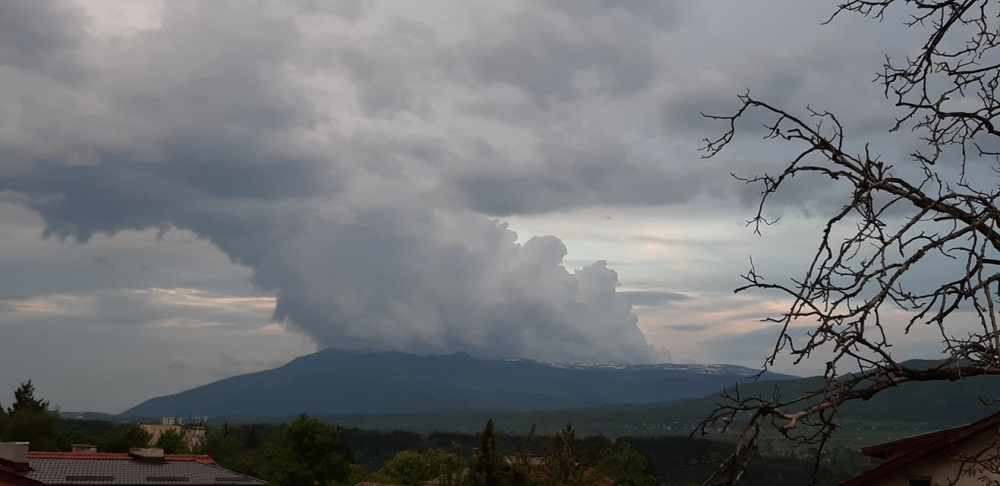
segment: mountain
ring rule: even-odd
[[[480,360],[463,353],[421,356],[400,352],[327,350],[298,358],[279,368],[232,377],[176,394],[152,399],[124,412],[125,417],[149,417],[203,415],[214,417],[285,417],[305,413],[313,415],[350,414],[431,414],[476,411],[514,412],[582,408],[613,404],[646,404],[708,395],[738,383],[751,381],[757,370],[731,365],[639,365],[551,364],[522,359]],[[760,378],[764,380],[782,380],[796,377],[767,372]]]
[[[487,419],[494,419],[497,426],[509,431],[525,432],[534,424],[544,433],[555,431],[570,421],[580,435],[631,436],[686,435],[719,404],[726,401],[722,393],[717,391],[703,397],[644,404],[611,404],[598,407],[523,412],[513,411],[503,412],[477,411],[442,414],[398,414],[386,415],[342,414],[322,416],[325,421],[347,427],[357,427],[365,429],[454,431],[472,433],[479,431]],[[983,401],[1000,400],[1000,376],[977,376],[956,381],[907,383],[885,390],[867,401],[851,401],[838,409],[843,429],[836,434],[838,446],[860,446],[909,436],[922,432],[970,423],[997,411],[997,406],[984,405]],[[788,399],[821,387],[824,381],[822,377],[815,377],[746,383],[739,385],[739,395],[745,397],[771,397],[775,392]],[[918,362],[906,362],[912,367]]]

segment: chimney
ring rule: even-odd
[[[30,471],[28,458],[29,442],[0,442],[0,465],[9,467],[19,471]]]
[[[128,455],[133,459],[141,462],[155,464],[163,464],[166,462],[163,448],[131,448]]]
[[[72,444],[71,447],[72,447],[71,452],[75,454],[78,453],[96,453],[98,448],[94,445],[86,444]]]

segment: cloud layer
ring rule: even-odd
[[[752,254],[758,270],[777,280],[798,277],[819,234],[818,217],[842,206],[847,195],[823,179],[798,178],[772,200],[766,212],[783,220],[756,239],[741,223],[752,215],[760,190],[729,177],[773,171],[787,160],[786,146],[758,144],[766,120],[748,117],[736,149],[708,162],[699,158],[700,141],[725,129],[699,113],[728,114],[743,91],[801,114],[806,106],[838,113],[855,152],[870,148],[897,164],[912,150],[899,133],[886,135],[894,113],[871,80],[885,57],[906,55],[913,34],[892,17],[879,24],[846,15],[821,28],[834,6],[765,0],[749,3],[584,0],[430,1],[375,0],[210,2],[188,1],[0,2],[0,272],[18,277],[0,281],[0,323],[9,339],[0,342],[0,366],[14,368],[40,354],[63,356],[47,376],[76,391],[55,367],[81,367],[87,358],[120,353],[120,347],[156,343],[101,368],[108,374],[156,376],[168,389],[131,388],[129,401],[200,384],[208,379],[266,367],[320,347],[379,347],[424,352],[466,351],[481,356],[524,356],[546,360],[733,361],[757,366],[767,345],[760,318],[783,310],[775,296],[732,294]],[[87,347],[49,340],[62,330]],[[120,398],[110,408],[133,405]]]
[[[20,19],[7,34],[0,77],[7,88],[1,96],[0,185],[45,219],[45,236],[88,241],[93,235],[152,228],[189,230],[215,244],[234,261],[252,268],[257,287],[278,292],[274,318],[304,332],[321,346],[390,348],[422,352],[466,351],[489,357],[517,356],[553,360],[589,359],[646,362],[659,358],[639,330],[629,302],[616,291],[619,276],[600,261],[570,273],[563,265],[566,248],[556,237],[533,238],[522,244],[503,223],[480,215],[546,211],[600,202],[615,204],[689,199],[695,184],[664,197],[662,188],[678,183],[657,167],[632,158],[624,142],[557,113],[586,96],[627,97],[650,86],[656,66],[641,30],[628,39],[614,34],[619,26],[669,22],[672,10],[649,2],[624,9],[600,2],[546,4],[542,18],[514,9],[500,16],[497,35],[467,43],[471,30],[376,14],[362,7],[304,11],[282,4],[164,3],[158,25],[126,35],[94,36],[88,30],[88,13],[64,3],[4,4],[5,19]],[[533,120],[526,129],[488,107],[521,105]],[[341,37],[337,28],[346,22],[358,26],[389,23],[392,29]],[[495,134],[510,147],[528,140],[528,152],[509,154]],[[483,126],[446,138],[443,134],[472,122]],[[442,110],[441,102],[459,103],[459,110]]]

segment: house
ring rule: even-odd
[[[1000,481],[1000,412],[977,421],[969,424],[863,448],[862,454],[884,460],[881,464],[859,475],[842,482],[841,486],[939,486],[953,485],[958,486],[987,484],[985,480]]]
[[[7,442],[0,444],[0,486],[163,486],[167,485],[202,486],[267,486],[264,481],[227,470],[219,466],[207,455],[165,455],[162,449],[147,448],[133,449],[130,453],[48,452],[29,451],[29,442]]]
[[[163,417],[161,424],[140,424],[141,428],[150,434],[150,438],[149,445],[154,447],[162,434],[169,431],[174,433],[183,438],[189,448],[194,448],[204,439],[206,431],[206,423],[197,418],[193,420],[186,421],[182,418],[176,419],[173,417]]]

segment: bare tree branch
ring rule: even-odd
[[[822,176],[849,190],[843,206],[828,218],[804,275],[787,283],[763,279],[752,261],[738,292],[760,288],[786,296],[791,303],[786,313],[766,319],[782,328],[764,368],[772,367],[780,356],[791,356],[795,364],[821,353],[827,360],[822,385],[800,396],[742,396],[737,388],[701,424],[699,429],[739,427],[735,449],[705,484],[736,484],[754,453],[762,428],[771,427],[795,443],[823,446],[838,426],[838,408],[847,401],[869,399],[884,390],[908,382],[956,380],[972,376],[1000,374],[1000,326],[997,321],[997,299],[1000,292],[1000,185],[995,181],[968,178],[970,164],[991,164],[995,174],[1000,171],[999,151],[987,148],[1000,146],[996,121],[1000,111],[996,90],[1000,82],[1000,4],[986,0],[850,0],[841,4],[829,20],[853,12],[882,22],[890,8],[908,9],[908,27],[927,33],[917,55],[900,61],[887,58],[877,81],[883,85],[886,97],[902,111],[889,131],[909,129],[926,147],[913,152],[910,160],[887,163],[872,155],[868,144],[845,141],[844,127],[834,114],[807,107],[801,114],[754,98],[749,91],[739,96],[741,106],[733,115],[704,115],[728,126],[721,136],[705,140],[704,157],[713,158],[735,141],[739,122],[751,112],[770,116],[765,139],[789,147],[793,151],[780,173],[735,178],[762,188],[756,213],[747,223],[757,234],[774,222],[763,215],[769,201],[792,178],[807,173]],[[907,315],[904,333],[918,326],[931,326],[939,331],[946,359],[929,368],[910,368],[893,357],[886,313]],[[914,277],[917,269],[946,264],[948,269],[932,279]],[[957,176],[949,177],[938,164],[946,160],[959,169]],[[807,338],[796,338],[795,329],[809,328]],[[864,147],[854,154],[849,147]]]

